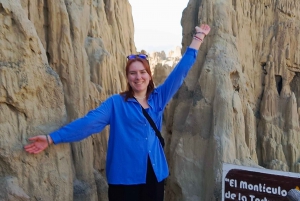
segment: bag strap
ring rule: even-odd
[[[150,124],[151,126],[154,130],[156,134],[156,135],[160,141],[161,144],[164,149],[165,144],[164,139],[161,134],[159,130],[157,129],[156,125],[148,113],[137,100],[136,100],[140,105],[142,109],[142,111],[144,115]],[[134,99],[136,99],[135,96]]]

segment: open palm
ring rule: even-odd
[[[25,146],[24,147],[25,151],[29,152],[27,153],[35,154],[39,153],[46,149],[48,146],[48,144],[47,139],[45,135],[41,135],[37,136],[34,137],[28,139],[31,143]]]

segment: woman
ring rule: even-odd
[[[31,143],[24,147],[27,152],[34,154],[39,153],[45,149],[51,144],[55,144],[79,141],[91,135],[91,134],[100,132],[105,126],[110,125],[110,132],[108,144],[106,167],[106,174],[109,187],[108,193],[110,201],[163,201],[164,193],[164,179],[169,175],[167,163],[162,145],[153,128],[142,111],[143,106],[157,126],[158,130],[161,130],[163,112],[167,104],[180,87],[189,70],[192,66],[196,59],[197,53],[204,38],[210,31],[210,26],[203,24],[199,27],[195,28],[196,32],[190,45],[177,65],[167,78],[163,84],[155,88],[151,74],[149,64],[146,55],[131,55],[127,57],[126,73],[128,85],[128,90],[110,97],[97,108],[91,111],[85,116],[76,120],[54,132],[46,136],[42,135],[30,138]]]

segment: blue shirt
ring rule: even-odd
[[[106,173],[108,184],[124,184],[129,185],[146,183],[147,161],[148,154],[154,171],[158,181],[161,181],[167,177],[169,173],[168,167],[164,152],[159,140],[156,136],[155,132],[143,114],[140,104],[134,99],[130,97],[126,102],[123,96],[118,94],[110,97],[97,108],[88,112],[85,116],[74,121],[54,132],[50,134],[54,144],[79,141],[95,133],[102,131],[106,125],[110,125],[110,133],[108,143],[106,166]],[[148,112],[157,126],[161,131],[163,112],[167,104],[182,84],[185,77],[195,61],[198,51],[191,48],[187,48],[186,52],[162,85],[158,86],[150,95],[148,99],[149,108]]]

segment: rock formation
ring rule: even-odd
[[[299,81],[300,64],[299,59],[300,3],[295,0],[289,0],[281,1],[277,0],[223,1],[197,1],[190,1],[183,13],[182,23],[183,29],[183,47],[189,44],[194,27],[203,22],[212,25],[212,31],[205,39],[200,51],[197,61],[171,105],[166,127],[170,142],[168,149],[171,171],[168,179],[167,200],[177,201],[186,200],[221,200],[222,162],[251,166],[260,166],[266,168],[287,171],[300,172],[299,109],[300,100]]]
[[[181,23],[183,28],[182,54],[190,42],[195,26],[204,22],[212,26],[212,30],[202,45],[196,62],[180,90],[169,105],[165,113],[163,134],[166,138],[166,151],[170,167],[170,175],[167,180],[166,193],[166,201],[200,201],[221,200],[222,162],[287,171],[300,172],[300,131],[299,127],[300,105],[300,84],[299,33],[300,3],[296,0],[257,0],[241,1],[191,0],[184,11]],[[61,201],[76,200],[103,201],[107,200],[107,184],[105,178],[105,158],[109,128],[78,143],[64,144],[52,146],[44,152],[36,155],[27,154],[22,150],[28,138],[40,134],[46,134],[79,117],[96,107],[111,94],[117,93],[125,89],[124,63],[128,54],[136,52],[133,38],[134,28],[130,4],[126,1],[109,0],[55,1],[25,0],[0,0],[0,158],[0,200],[30,200]],[[156,85],[160,84],[181,56],[176,51],[167,56],[164,52],[152,54],[150,61],[155,66],[154,75]]]
[[[27,143],[26,138],[39,134],[46,134],[83,115],[100,104],[109,95],[119,92],[125,88],[124,64],[126,60],[126,55],[136,51],[133,39],[134,30],[130,4],[126,1],[105,0],[95,1],[88,0],[80,1],[67,0],[63,1],[17,0],[0,0],[0,41],[1,45],[0,56],[0,181],[11,182],[6,179],[11,176],[13,183],[7,190],[1,188],[0,193],[4,198],[14,196],[8,192],[18,192],[15,200],[45,200],[101,200],[106,200],[107,194],[105,187],[105,159],[107,139],[107,129],[100,135],[95,135],[79,143],[65,144],[50,147],[46,152],[36,155],[29,155],[23,151],[23,146]]]

